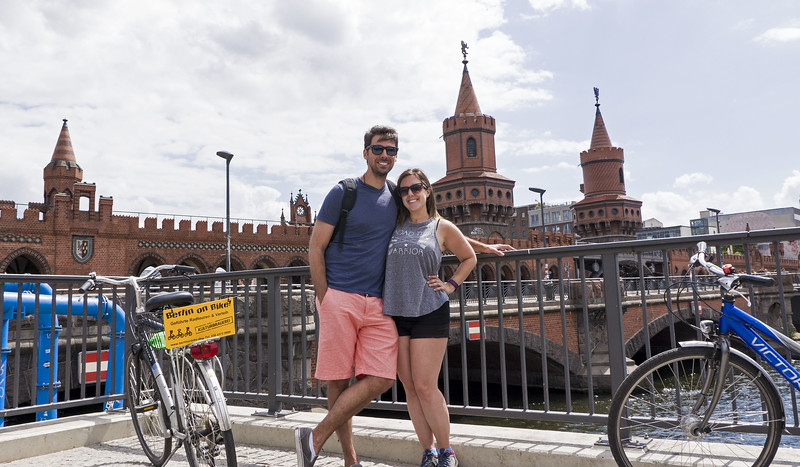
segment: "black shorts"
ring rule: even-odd
[[[448,338],[450,327],[450,306],[448,300],[442,306],[432,312],[426,314],[419,317],[407,317],[393,316],[399,337],[408,336],[413,339],[418,338]]]

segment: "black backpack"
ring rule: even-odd
[[[343,186],[344,192],[341,207],[340,214],[331,237],[334,238],[338,234],[338,248],[341,250],[343,246],[343,237],[348,213],[353,207],[355,203],[357,195],[357,182],[355,178],[348,178],[338,182]],[[396,193],[396,184],[388,179],[387,184],[390,192],[399,208],[400,202]]]

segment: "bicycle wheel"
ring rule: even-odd
[[[132,418],[133,426],[145,454],[152,463],[158,467],[164,464],[168,459],[171,452],[172,440],[166,433],[170,427],[170,423],[162,397],[143,351],[129,353],[126,359],[126,379],[125,398]]]
[[[684,347],[661,353],[644,362],[623,381],[610,406],[608,430],[609,443],[617,465],[631,466],[633,462],[676,465],[729,465],[768,466],[775,455],[785,423],[783,407],[780,397],[769,379],[748,361],[731,353],[722,396],[709,419],[707,433],[697,433],[693,430],[705,415],[711,394],[705,394],[707,400],[692,414],[692,409],[698,404],[706,376],[716,363],[714,359],[714,349],[705,347]]]
[[[213,409],[213,404],[209,389],[204,378],[196,371],[196,367],[187,357],[176,359],[182,387],[187,438],[184,443],[187,457],[191,466],[237,466],[233,435],[231,430],[221,430],[219,421]]]

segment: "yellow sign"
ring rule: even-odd
[[[166,348],[172,348],[187,345],[202,339],[227,336],[235,334],[234,305],[232,297],[180,308],[168,309],[163,310],[164,333],[166,340]]]

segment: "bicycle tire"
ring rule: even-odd
[[[184,445],[188,462],[193,466],[237,466],[237,461],[232,430],[221,430],[219,421],[211,403],[210,389],[205,380],[195,369],[194,365],[188,357],[180,358],[178,371],[182,386],[185,421],[185,431],[187,435]]]
[[[730,354],[728,371],[722,397],[709,420],[710,432],[703,434],[691,434],[691,423],[700,421],[704,414],[702,406],[699,414],[690,414],[703,385],[704,373],[709,364],[713,364],[715,349],[708,347],[682,347],[661,353],[644,362],[625,379],[614,396],[609,411],[608,437],[612,453],[619,466],[631,466],[633,462],[667,463],[671,465],[740,465],[764,466],[769,465],[777,451],[785,421],[783,406],[779,394],[769,379],[750,362],[734,353]]]
[[[142,351],[135,352],[131,351],[126,358],[126,378],[125,397],[132,419],[134,429],[146,456],[154,466],[160,467],[168,460],[171,453],[172,443],[172,438],[164,435],[170,428],[170,422],[163,401],[163,397],[159,390],[147,359]]]

